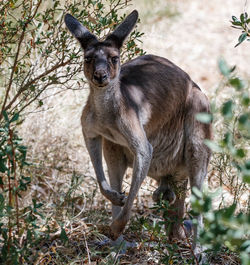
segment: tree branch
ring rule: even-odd
[[[21,94],[26,90],[33,84],[40,79],[46,76],[60,67],[62,67],[68,64],[71,60],[72,59],[70,59],[66,61],[55,65],[50,69],[44,72],[32,80],[30,81],[20,88],[16,94],[7,106],[6,106],[4,110],[8,110]],[[1,121],[1,116],[0,119]]]
[[[32,16],[28,19],[24,25],[21,35],[19,39],[17,51],[15,55],[14,62],[13,64],[11,73],[9,83],[7,87],[6,93],[5,96],[1,110],[0,116],[0,120],[2,119],[3,115],[3,111],[7,110],[6,109],[5,107],[8,99],[9,94],[13,81],[13,79],[17,64],[20,51],[21,47],[21,45],[23,41],[25,34],[26,29],[28,25],[32,20],[35,16],[42,1],[43,0],[39,0],[39,2],[38,2],[35,10]]]

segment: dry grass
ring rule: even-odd
[[[21,126],[20,131],[25,142],[29,147],[29,158],[34,165],[30,173],[33,179],[33,185],[27,197],[35,196],[42,201],[46,196],[48,202],[47,209],[54,209],[58,216],[66,216],[64,220],[71,220],[66,228],[70,238],[69,253],[65,253],[65,248],[56,240],[48,243],[37,264],[54,264],[47,262],[51,257],[58,261],[56,264],[65,264],[59,253],[75,258],[75,264],[89,263],[86,250],[96,230],[96,224],[101,222],[105,215],[96,210],[101,209],[110,213],[110,204],[100,194],[95,181],[93,168],[86,150],[81,132],[80,123],[81,111],[88,94],[88,90],[85,86],[82,90],[69,90],[59,94],[57,89],[46,92],[48,97],[39,112],[31,112]],[[239,15],[244,9],[245,0],[236,0],[224,1],[212,0],[205,2],[192,0],[160,1],[136,0],[130,9],[138,9],[141,19],[140,30],[145,33],[142,46],[146,52],[166,57],[188,72],[195,82],[199,84],[208,96],[212,99],[220,78],[217,68],[217,61],[222,56],[232,65],[237,64],[239,72],[247,77],[250,59],[249,44],[245,43],[234,49],[239,33],[230,27],[229,21],[232,15]],[[145,212],[152,204],[150,196],[156,184],[151,180],[147,179],[137,199],[135,208],[137,212]],[[135,251],[139,253],[128,253],[120,260],[122,264],[155,264],[148,255],[158,255],[149,251],[143,246]],[[74,174],[80,176],[81,184],[68,202],[65,198],[70,189],[70,182]],[[212,264],[237,264],[237,258],[229,256],[223,260],[221,256]],[[125,191],[129,190],[129,171],[124,185]],[[99,263],[97,254],[97,260],[90,264],[113,264],[111,263]],[[67,264],[71,264],[71,258],[67,258]],[[72,211],[71,202],[75,203]],[[84,218],[87,218],[89,223],[85,223]],[[86,260],[81,259],[85,254]],[[92,217],[93,212],[98,214]],[[224,261],[231,258],[232,261]],[[144,260],[140,260],[143,256]]]

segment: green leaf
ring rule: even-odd
[[[225,117],[229,119],[231,119],[233,116],[233,110],[234,104],[232,100],[227,100],[229,101],[224,102],[222,107],[221,112],[223,115]]]
[[[35,208],[38,209],[36,208],[41,208],[43,205],[43,203],[40,203],[36,204]]]
[[[250,184],[250,174],[246,175],[243,176],[243,181],[246,183]],[[250,170],[249,171],[250,173]]]
[[[212,206],[212,199],[210,197],[206,197],[204,202],[203,209],[204,212],[209,212],[207,211],[211,210]]]
[[[244,150],[240,148],[241,149],[237,149],[236,153],[236,157],[237,156],[240,158],[244,158],[245,156],[245,151]]]
[[[229,80],[229,82],[232,86],[238,90],[240,90],[244,87],[244,83],[238,78],[233,78]]]
[[[245,240],[247,241],[244,241],[240,248],[241,250],[245,250],[249,248],[250,251],[250,240]]]
[[[232,16],[232,20],[234,21],[238,21],[238,18],[236,16]]]
[[[247,123],[248,119],[248,115],[246,114],[242,114],[239,118],[239,122],[241,125],[245,125]]]
[[[5,200],[4,196],[1,194],[0,195],[0,204],[3,204]]]
[[[239,21],[236,16],[232,16],[232,19],[234,22]]]
[[[61,230],[60,237],[61,239],[64,243],[69,240],[68,239],[66,232],[64,228],[61,228]]]
[[[233,22],[235,21],[230,22],[234,25],[239,26],[243,25],[242,24],[241,22],[237,21]]]
[[[249,33],[245,32],[241,34],[238,39],[238,43],[234,46],[236,47],[242,43],[243,41],[247,39],[247,34]]]
[[[19,113],[15,113],[10,121],[10,123],[14,122],[14,121],[18,120],[19,116]]]
[[[242,96],[242,104],[247,107],[250,105],[250,99],[248,94],[246,93],[245,92]]]
[[[35,87],[36,89],[35,85],[30,85],[29,89],[32,91],[35,91]]]
[[[8,123],[9,121],[9,119],[6,111],[3,111],[3,116],[6,122]]]
[[[231,148],[233,146],[232,141],[233,141],[233,137],[231,132],[226,132],[222,141],[223,147],[227,146],[227,147]]]
[[[193,187],[192,190],[192,192],[196,197],[201,199],[203,197],[202,193],[197,187]]]
[[[247,37],[247,32],[242,33],[239,37],[238,42],[239,40],[239,43],[243,42]]]
[[[204,140],[204,144],[205,144],[214,152],[221,152],[222,150],[220,146],[216,143],[210,140],[206,139]]]
[[[250,160],[246,160],[248,161],[245,161],[245,167],[250,170]]]
[[[0,159],[0,172],[5,173],[7,169],[7,167],[5,165],[4,161],[1,157]]]
[[[250,160],[246,160],[248,161],[245,161],[245,163],[242,167],[241,169],[242,171],[243,181],[250,184]]]
[[[242,252],[241,254],[240,252],[241,264],[242,265],[250,265],[249,255],[250,254],[246,252]]]
[[[220,59],[218,63],[219,69],[222,75],[228,77],[231,72],[230,68],[229,67],[225,61],[224,59]]]
[[[244,23],[245,17],[243,12],[240,16],[240,19],[242,23]]]
[[[208,124],[212,122],[213,117],[212,114],[204,112],[203,112],[196,114],[195,119],[196,117],[196,120],[200,121],[200,122]]]
[[[227,219],[231,218],[232,217],[234,213],[236,208],[236,204],[232,204],[230,207],[226,208],[223,214],[223,217]]]

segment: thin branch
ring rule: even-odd
[[[13,81],[13,79],[17,64],[20,51],[21,47],[21,45],[23,41],[25,34],[26,29],[28,25],[32,20],[35,16],[42,1],[43,0],[39,0],[39,2],[38,2],[35,10],[32,16],[28,19],[24,25],[21,35],[19,39],[17,51],[15,55],[14,62],[13,64],[11,73],[9,83],[7,87],[7,88],[0,115],[0,120],[2,119],[3,115],[3,111],[7,110],[6,109],[5,107],[8,99],[9,94]]]
[[[9,206],[12,206],[12,193],[11,176],[11,162],[10,162],[11,160],[10,155],[7,155],[8,161],[8,174],[7,172],[8,178],[8,188],[9,202]],[[11,216],[9,216],[8,225],[8,244],[7,249],[8,253],[10,252],[10,248],[12,239],[12,231],[11,220]],[[10,139],[9,138],[8,144],[10,143]]]
[[[5,110],[5,107],[9,94],[13,80],[14,73],[16,69],[17,62],[20,51],[21,45],[24,38],[25,29],[26,27],[26,23],[25,25],[19,40],[18,45],[17,51],[15,56],[14,63],[12,67],[12,69],[9,82],[5,95],[4,101],[2,107],[0,116],[0,120],[1,120],[3,115],[3,111]]]
[[[89,265],[91,264],[90,254],[87,241],[86,238],[85,231],[83,231],[84,241],[87,254],[88,258],[88,261]]]
[[[19,114],[20,113],[28,106],[36,100],[38,99],[38,98],[44,91],[47,87],[53,84],[55,84],[55,82],[51,82],[51,83],[46,84],[42,90],[34,97],[26,104],[19,110]]]
[[[17,178],[16,165],[15,154],[15,150],[13,142],[13,132],[10,128],[9,133],[10,139],[10,143],[12,150],[12,162],[14,177],[15,195],[16,213],[17,231],[19,237],[19,212],[18,195],[18,187]]]
[[[59,64],[54,65],[52,68],[44,72],[32,80],[30,81],[20,88],[9,104],[5,107],[5,110],[8,110],[21,94],[26,90],[33,84],[38,80],[46,76],[60,67],[62,67],[68,64],[71,60],[71,59],[68,60]],[[0,119],[1,121],[1,116]]]

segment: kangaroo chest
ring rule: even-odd
[[[100,135],[108,140],[120,145],[125,146],[127,146],[127,141],[118,128],[116,116],[115,118],[115,110],[109,107],[105,106],[102,109],[102,111],[94,109],[89,107],[88,103],[83,110],[82,121],[82,125],[83,129],[88,136],[89,137],[94,137],[98,135]]]

